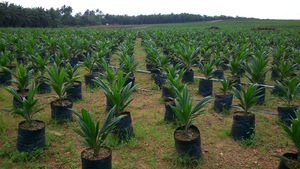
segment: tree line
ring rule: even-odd
[[[0,27],[53,27],[76,26],[89,26],[105,24],[150,24],[171,23],[194,22],[202,21],[206,21],[223,19],[232,19],[233,17],[224,15],[216,16],[198,15],[186,13],[176,14],[164,14],[142,15],[135,16],[121,15],[116,15],[104,14],[100,9],[94,10],[90,10],[88,9],[83,13],[80,12],[72,16],[73,8],[70,6],[63,5],[61,8],[53,9],[55,8],[45,9],[41,7],[33,8],[25,8],[19,5],[13,3],[5,2],[0,2]]]

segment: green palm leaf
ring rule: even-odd
[[[211,101],[211,97],[209,96],[206,97],[202,99],[193,107],[193,100],[190,95],[188,91],[187,85],[184,85],[183,93],[181,95],[181,93],[178,89],[174,88],[174,89],[176,93],[175,106],[171,106],[172,109],[175,113],[178,119],[177,123],[178,122],[180,126],[184,126],[185,128],[185,132],[187,132],[187,130],[191,124],[193,120],[204,112],[202,109]]]

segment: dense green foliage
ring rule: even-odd
[[[132,24],[148,24],[171,23],[179,23],[188,22],[207,21],[223,19],[232,19],[233,17],[223,15],[217,16],[198,15],[185,13],[179,14],[164,14],[142,15],[134,16],[122,15],[118,15],[104,14],[100,9],[92,10],[88,9],[83,13],[79,12],[72,16],[73,7],[64,5],[60,8],[54,9],[55,8],[45,9],[41,7],[29,8],[25,8],[19,5],[7,2],[2,2],[0,5],[0,27],[50,27],[73,26],[82,26],[108,24],[121,24],[125,25]]]

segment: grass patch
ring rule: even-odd
[[[239,140],[239,144],[243,147],[246,148],[244,147],[249,147],[254,148],[256,145],[256,139],[255,134],[253,134],[249,137],[251,138],[245,139],[243,139]]]

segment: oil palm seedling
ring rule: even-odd
[[[185,70],[186,70],[182,80],[184,82],[189,83],[194,81],[194,72],[192,68],[192,64],[193,65],[195,60],[199,54],[200,52],[200,47],[196,47],[196,45],[187,45],[184,43],[180,43],[174,46],[174,50],[176,51],[176,56],[177,54],[178,58],[183,65]]]
[[[200,62],[202,63],[209,62],[211,58],[213,52],[211,48],[203,47],[201,49],[201,58]]]
[[[202,109],[211,101],[210,95],[202,99],[193,107],[193,100],[188,90],[187,85],[185,85],[182,94],[178,89],[174,88],[176,92],[175,106],[171,106],[177,117],[177,121],[180,126],[175,130],[174,134],[175,146],[177,152],[181,155],[183,155],[198,159],[201,157],[201,142],[199,129],[195,126],[191,124],[197,117],[206,111]]]
[[[123,73],[130,74],[130,76],[134,76],[134,71],[136,70],[138,63],[137,63],[135,58],[134,57],[127,54],[125,55],[120,57],[119,61],[120,63],[120,68],[125,72]]]
[[[110,66],[105,59],[102,59],[98,61],[97,64],[102,67],[104,71],[100,75],[100,76],[94,78],[96,79],[101,78],[99,79],[104,78],[107,82],[107,84],[113,84],[113,82],[117,79],[117,75],[119,75],[115,72],[117,72],[117,68]]]
[[[245,60],[237,57],[233,58],[229,61],[228,67],[231,75],[229,78],[229,79],[235,88],[239,89],[241,82],[241,78],[244,74],[244,69],[243,67]]]
[[[282,155],[273,155],[281,159],[280,163],[278,167],[280,169],[284,168],[289,169],[296,169],[300,168],[300,124],[300,110],[297,110],[295,113],[295,117],[290,120],[290,125],[287,124],[282,122],[278,122],[278,124],[282,129],[286,137],[292,141],[296,149],[296,153],[286,153]]]
[[[121,70],[120,69],[117,73],[117,75],[115,81],[110,84],[106,83],[103,79],[99,78],[96,78],[94,81],[99,84],[102,89],[103,89],[105,94],[107,98],[108,108],[107,110],[110,110],[115,104],[116,106],[116,114],[119,115],[124,112],[124,109],[129,105],[132,100],[128,100],[130,96],[133,92],[136,87],[136,84],[132,89],[131,87],[131,83],[125,86],[125,82],[128,75],[127,74],[124,78],[124,72]]]
[[[6,90],[13,95],[13,97],[17,99],[21,105],[22,106],[12,108],[12,109],[8,111],[12,114],[17,115],[24,118],[24,121],[20,122],[18,126],[17,148],[19,151],[30,152],[45,146],[45,123],[42,121],[33,119],[34,115],[44,109],[40,106],[38,104],[39,99],[34,97],[37,90],[37,86],[36,86],[32,83],[29,88],[27,97],[25,98],[17,92],[14,88],[10,87],[7,87]]]
[[[251,60],[251,62],[248,62],[244,67],[246,72],[245,74],[248,79],[254,84],[265,84],[266,74],[268,73],[269,69],[268,62],[269,60],[266,53],[264,52],[260,52],[258,51]],[[257,104],[264,104],[265,100],[265,87],[263,86],[257,86],[262,90],[258,90],[262,93],[258,93],[261,97],[257,100]]]
[[[72,67],[70,63],[69,63],[65,65],[66,77],[66,82],[70,85],[70,89],[68,90],[67,91],[67,98],[68,98],[73,101],[74,100],[81,100],[82,98],[82,84],[80,80],[80,76],[78,72],[79,65],[77,64],[76,64]]]
[[[115,113],[116,116],[123,115],[125,115],[117,125],[117,127],[114,133],[116,133],[115,134],[119,140],[126,140],[134,136],[131,117],[130,112],[126,111],[127,106],[131,103],[132,99],[129,100],[129,98],[133,92],[136,88],[136,85],[132,86],[131,82],[126,85],[125,86],[126,79],[127,79],[129,75],[124,76],[124,72],[120,69],[117,73],[116,79],[111,83],[110,84],[106,83],[103,79],[99,78],[97,78],[94,80],[103,90],[107,100],[106,109],[108,111],[112,109],[115,105],[116,112]]]
[[[288,124],[290,124],[290,122],[291,118],[295,118],[296,117],[295,112],[298,108],[299,107],[295,105],[294,106],[293,101],[296,100],[300,92],[300,82],[298,78],[296,77],[295,77],[291,79],[287,79],[282,82],[281,82],[277,80],[275,83],[278,89],[278,97],[285,102],[285,104],[277,107],[278,115],[279,119],[284,122]]]
[[[214,110],[218,112],[228,111],[231,107],[233,98],[233,94],[231,93],[232,85],[232,84],[229,79],[221,79],[223,80],[219,80],[219,82],[221,85],[220,89],[219,87],[220,92],[215,93]]]
[[[88,40],[82,37],[78,37],[76,45],[76,47],[78,50],[76,57],[78,62],[81,61],[81,63],[84,59],[89,48],[89,45]]]
[[[0,53],[0,84],[11,85],[11,81],[12,77],[11,72],[4,69],[3,68],[13,69],[15,67],[12,64],[12,63],[14,60],[14,54],[13,56],[12,52],[8,51],[5,51]]]
[[[11,74],[14,78],[14,79],[10,81],[17,87],[17,92],[23,97],[27,97],[28,91],[28,87],[30,84],[30,82],[33,77],[33,70],[29,70],[29,65],[25,66],[21,63],[22,64],[17,65],[15,69],[16,70],[12,70],[6,67],[2,68],[5,70],[11,73]],[[17,107],[22,106],[20,102],[14,96],[13,101],[13,105]]]
[[[25,63],[27,62],[27,58],[25,56],[25,49],[26,47],[24,45],[23,40],[24,42],[23,38],[20,38],[15,44],[14,48],[14,52],[16,52],[17,56],[16,55],[16,59],[18,63]]]
[[[166,73],[166,78],[162,86],[162,98],[163,96],[164,100],[168,100],[170,98],[172,99],[176,97],[176,94],[174,90],[173,89],[174,87],[178,89],[180,91],[182,91],[184,86],[181,82],[182,77],[185,71],[184,69],[180,69],[179,66],[179,64],[178,64],[174,66],[172,65],[170,65],[164,68],[164,70]]]
[[[96,59],[102,59],[102,58],[106,60],[107,63],[110,63],[111,51],[110,46],[111,46],[110,42],[111,43],[110,41],[97,41],[96,44],[95,48],[92,50],[96,53],[97,53],[98,58]]]
[[[199,64],[199,68],[200,72],[204,75],[205,78],[204,79],[200,79],[198,86],[198,93],[202,95],[203,96],[207,96],[212,95],[213,85],[213,81],[211,79],[215,70],[214,68],[215,62],[215,60],[213,59],[208,62],[202,62]]]
[[[137,68],[138,63],[136,61],[134,57],[135,56],[131,56],[127,54],[126,54],[122,56],[121,55],[119,60],[120,64],[120,69],[122,69],[124,73],[129,75],[128,78],[129,79],[126,79],[125,85],[126,85],[131,82],[132,86],[134,86],[135,82],[135,78],[134,73]]]
[[[125,39],[124,41],[119,47],[121,53],[125,53],[131,56],[133,56],[134,50],[134,44],[135,44],[133,39],[129,38]]]
[[[85,85],[87,86],[94,87],[95,85],[92,80],[95,78],[95,75],[93,71],[94,71],[96,61],[98,60],[93,57],[89,55],[84,59],[83,65],[84,67],[88,72],[88,73],[84,75]]]
[[[165,102],[165,111],[164,120],[167,121],[173,121],[176,119],[176,115],[172,109],[171,106],[173,105],[174,107],[175,103],[174,99],[176,99],[176,94],[175,90],[172,90],[175,88],[179,90],[180,92],[183,90],[184,86],[185,85],[181,83],[181,80],[185,70],[183,69],[179,69],[179,64],[178,64],[174,66],[172,65],[167,66],[169,67],[165,67],[166,77],[165,81],[162,86],[162,96]]]
[[[145,48],[147,52],[146,62],[147,62],[146,66],[149,71],[153,74],[154,78],[155,78],[156,75],[162,75],[162,71],[165,66],[169,63],[169,61],[168,57],[163,54],[162,53],[157,47],[153,45],[149,45],[149,46]]]
[[[71,48],[69,44],[68,45],[66,41],[63,41],[59,43],[58,46],[58,51],[57,55],[61,60],[61,65],[58,66],[64,66],[67,62],[71,56]]]
[[[100,120],[96,121],[93,118],[90,112],[84,109],[81,110],[81,113],[79,113],[74,110],[71,111],[79,118],[80,129],[75,129],[74,131],[83,138],[83,145],[88,148],[81,152],[81,158],[82,168],[103,168],[112,169],[112,151],[109,147],[105,146],[105,141],[107,137],[114,129],[123,116],[115,117],[115,106],[109,112],[106,117],[101,127],[100,124]]]
[[[277,63],[273,65],[273,69],[276,73],[276,77],[273,78],[273,80],[281,82],[289,80],[295,76],[296,68],[297,64],[292,63],[292,61],[291,59],[287,59],[285,60],[281,60],[277,62]],[[278,94],[278,88],[275,83],[274,87],[272,91],[272,94]]]
[[[273,55],[272,55],[273,57],[271,71],[272,71],[271,73],[271,77],[272,79],[276,79],[278,77],[278,73],[275,67],[276,66],[282,61],[285,60],[286,56],[285,48],[283,44],[280,43],[280,45],[278,45],[276,49],[273,50]]]
[[[57,65],[59,69],[64,66],[62,65],[64,64],[62,58],[61,58],[58,56],[54,55],[52,58],[52,60],[53,64],[51,65],[56,64]]]
[[[250,62],[249,62],[246,64],[245,64],[244,68],[246,72],[245,74],[246,76],[252,83],[263,84],[265,83],[266,75],[269,70],[268,62],[269,60],[266,53],[264,52],[262,53],[259,54],[261,55],[254,55]]]
[[[154,78],[155,82],[155,84],[159,86],[161,89],[166,79],[166,77],[163,71],[166,70],[164,69],[170,65],[170,61],[168,57],[165,55],[160,55],[156,58],[156,62],[157,72],[152,73],[152,77]]]
[[[44,93],[48,93],[51,91],[51,87],[46,83],[49,79],[45,76],[46,71],[46,67],[48,66],[51,61],[50,57],[51,56],[47,55],[43,57],[40,55],[34,56],[36,55],[31,55],[29,59],[32,63],[33,70],[34,70],[37,72],[38,76],[35,81],[36,85],[37,83],[38,85],[39,83],[37,92],[40,94]]]
[[[245,71],[244,67],[246,64],[246,60],[248,55],[250,55],[249,45],[245,44],[241,46],[238,44],[237,43],[233,49],[233,56],[229,61],[228,67],[230,71],[231,75],[229,79],[230,79],[233,84],[234,87],[238,89],[240,85],[241,82],[240,79],[245,73]]]
[[[152,76],[154,79],[156,84],[161,88],[165,80],[165,77],[162,72],[165,66],[166,67],[170,62],[170,61],[167,56],[166,56],[154,45],[150,45],[154,42],[148,41],[147,41],[145,49],[147,53],[146,62],[147,62],[146,66],[148,71],[149,70],[151,72]]]
[[[53,67],[49,68],[46,69],[49,76],[49,81],[47,82],[51,87],[56,94],[56,100],[51,101],[50,105],[51,107],[51,118],[61,123],[68,121],[72,121],[73,120],[72,113],[68,108],[72,108],[73,104],[72,100],[66,99],[66,95],[67,91],[71,88],[71,84],[66,82],[66,72],[64,68],[58,69],[57,65],[55,64],[54,63]]]
[[[68,63],[72,66],[74,66],[79,63],[79,57],[77,57],[81,54],[82,54],[81,40],[80,37],[76,36],[77,37],[72,38],[72,43],[69,44],[69,48],[66,53],[67,54],[69,54],[68,59],[66,63],[66,64]]]
[[[242,139],[246,139],[250,138],[254,133],[255,135],[255,114],[253,114],[250,110],[256,103],[260,96],[259,95],[260,89],[256,87],[256,86],[252,84],[246,88],[246,87],[241,86],[239,90],[233,87],[233,93],[235,97],[236,97],[238,101],[238,105],[237,106],[240,110],[233,113],[233,122],[231,132],[231,134],[233,138],[238,140]]]
[[[224,72],[223,68],[225,67],[225,63],[224,58],[219,57],[221,56],[215,55],[214,58],[215,63],[214,65],[216,68],[213,73],[213,77],[220,79],[223,79],[224,77]]]
[[[146,69],[152,73],[157,69],[156,63],[156,59],[160,52],[157,49],[154,42],[152,40],[148,40],[143,43],[144,44],[144,48],[147,54],[146,59]]]

